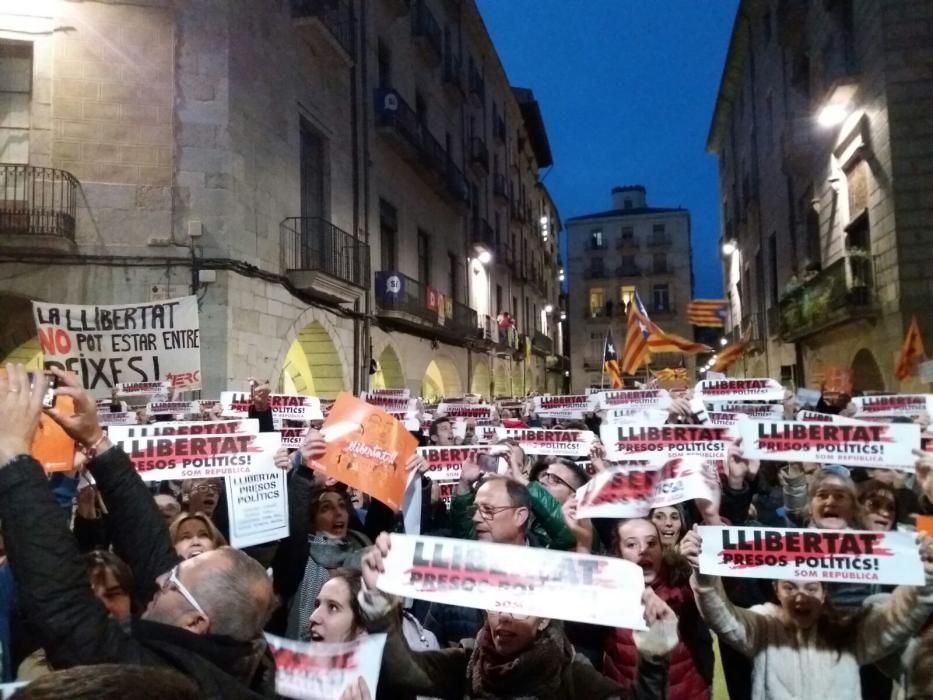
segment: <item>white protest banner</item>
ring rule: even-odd
[[[598,393],[596,401],[598,407],[607,409],[611,408],[644,409],[669,409],[672,400],[670,393],[664,389],[646,389],[644,390],[619,390],[605,391]]]
[[[320,401],[317,397],[301,395],[271,394],[268,400],[274,419],[284,420],[288,419],[308,421],[323,420]],[[227,417],[247,417],[253,401],[249,393],[230,391],[221,392],[220,400],[223,415]]]
[[[712,410],[716,412],[737,413],[745,415],[751,418],[770,419],[781,419],[784,415],[784,406],[780,404],[748,403],[723,403],[721,404],[714,404]]]
[[[740,379],[706,379],[699,382],[694,391],[694,396],[702,400],[707,404],[736,401],[783,401],[785,392],[784,387],[774,379],[768,378]]]
[[[933,360],[928,360],[918,364],[918,375],[921,382],[928,383],[933,383]]]
[[[533,411],[540,418],[547,418],[577,420],[583,419],[585,413],[594,412],[596,407],[594,395],[561,395],[557,396],[540,396],[533,399]]]
[[[601,425],[600,437],[607,451],[606,457],[609,461],[622,462],[631,460],[646,459],[658,466],[678,457],[695,456],[719,462],[724,460],[733,429],[725,426],[666,425],[662,426],[651,426],[630,424],[616,425]]]
[[[456,446],[444,447],[433,446],[429,447],[417,447],[416,452],[423,457],[429,466],[427,476],[434,481],[443,482],[455,482],[459,480],[463,464],[468,461],[474,461],[478,452],[486,452],[481,448],[466,446]]]
[[[916,458],[911,451],[920,448],[920,427],[912,424],[877,424],[847,425],[807,422],[773,421],[769,422],[747,421],[736,426],[743,443],[742,448],[746,459],[798,462],[833,463],[848,466],[885,468],[913,471]]]
[[[826,414],[808,410],[802,410],[797,413],[796,417],[797,421],[804,422],[808,422],[831,423],[841,425],[863,425],[868,422],[833,414]]]
[[[95,402],[96,407],[99,412],[104,411],[110,411],[112,406],[119,406],[119,411],[128,411],[128,404],[124,401],[116,400],[112,398],[103,398],[101,399],[96,399]]]
[[[645,629],[641,599],[644,588],[644,576],[641,567],[622,559],[556,551],[529,547],[435,537],[392,534],[389,555],[384,559],[385,571],[378,578],[378,589],[399,596],[459,606],[632,629]]]
[[[711,424],[715,426],[733,426],[742,420],[747,420],[750,418],[745,414],[732,412],[712,411],[708,411],[707,414],[709,417]]]
[[[461,417],[466,418],[489,419],[497,418],[497,412],[495,406],[483,404],[445,403],[437,405],[436,418],[444,417],[453,418]]]
[[[634,518],[647,516],[652,508],[669,506],[689,500],[700,499],[719,502],[718,474],[715,465],[696,457],[670,460],[662,468],[635,470],[628,467],[616,467],[600,473],[576,492],[578,517]]]
[[[933,394],[900,394],[898,395],[881,395],[854,397],[852,401],[856,407],[855,418],[888,417],[908,417],[916,420],[924,411],[933,417]]]
[[[307,432],[306,428],[282,428],[279,432],[282,442],[282,447],[289,449],[299,449]]]
[[[406,400],[412,397],[410,389],[374,389],[361,393],[360,398],[365,401],[369,402],[373,399],[377,400],[384,399],[395,399]]]
[[[111,441],[126,452],[143,481],[157,481],[169,479],[214,478],[250,474],[254,472],[267,471],[274,466],[274,454],[281,444],[278,433],[260,433],[253,434],[147,436]]]
[[[365,680],[371,696],[375,697],[387,634],[372,634],[364,635],[351,642],[338,643],[300,642],[265,634],[275,662],[275,690],[278,695],[301,700],[335,700],[341,698],[345,690],[361,678]]]
[[[476,419],[474,429],[473,436],[475,444],[487,444],[496,439],[496,429],[500,424],[498,420],[494,419]],[[461,418],[455,418],[452,427],[452,431],[455,438],[461,440],[465,440],[467,436],[467,419]]]
[[[188,297],[138,304],[100,306],[59,304],[33,301],[33,310],[45,368],[56,367],[76,373],[85,389],[95,396],[107,396],[115,386],[124,382],[151,382],[167,380],[176,388],[197,389],[201,387],[200,366],[200,340],[197,297]]]
[[[259,432],[258,419],[234,419],[223,421],[168,421],[136,426],[112,426],[108,428],[108,435],[113,442],[117,440],[124,441],[131,438],[153,436],[196,435],[255,434]]]
[[[156,381],[152,382],[140,382],[120,383],[116,385],[115,390],[118,396],[130,399],[136,399],[130,403],[138,404],[142,402],[157,401],[167,401],[172,391],[172,385],[170,381]]]
[[[525,428],[497,428],[497,439],[509,439],[516,440],[526,455],[539,455],[581,457],[589,456],[591,449],[596,437],[592,431]]]
[[[399,396],[373,396],[370,394],[364,400],[368,403],[379,407],[389,413],[400,413],[413,415],[417,414],[419,408],[419,404],[418,400]]]
[[[102,425],[112,426],[121,425],[136,425],[138,422],[138,417],[136,413],[132,411],[125,411],[121,412],[106,412],[97,414],[98,422]]]
[[[923,567],[915,541],[916,533],[895,531],[877,532],[843,530],[701,526],[699,530],[702,545],[699,562],[701,573],[718,576],[749,578],[837,582],[867,582],[885,585],[922,585],[925,579]]]
[[[200,413],[200,401],[160,401],[147,403],[146,410],[149,416],[156,415],[195,414]]]
[[[649,425],[662,425],[666,423],[670,415],[667,410],[651,409],[609,408],[599,412],[602,424],[630,424],[635,423]]]
[[[288,504],[286,481],[287,472],[273,465],[262,468],[256,467],[248,474],[232,476],[225,479],[229,523],[230,545],[236,548],[248,547],[285,538],[289,533]]]

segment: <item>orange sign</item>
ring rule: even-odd
[[[407,478],[406,465],[417,446],[417,441],[400,422],[378,407],[369,404],[348,393],[340,393],[322,427],[322,432],[328,447],[323,457],[315,462],[315,466],[331,477],[360,490],[396,510],[401,509]]]
[[[933,537],[933,516],[923,515],[916,515],[916,527],[917,531],[926,533]]]
[[[829,394],[851,394],[852,390],[852,369],[844,367],[831,367],[826,369],[824,377],[824,393]]]
[[[74,466],[75,443],[54,420],[43,412],[40,416],[39,425],[33,438],[30,451],[33,458],[39,462],[47,472],[63,472],[72,470]],[[72,415],[74,411],[73,398],[66,396],[58,396],[55,400],[55,408],[60,410],[67,415]],[[0,376],[6,376],[5,369],[0,368]]]

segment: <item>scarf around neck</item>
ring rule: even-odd
[[[488,621],[479,632],[474,650],[468,663],[467,678],[470,687],[469,696],[479,698],[495,698],[499,697],[518,698],[555,698],[561,686],[564,671],[573,660],[574,652],[559,623],[550,623],[534,642],[532,647],[511,658],[504,657],[496,651]]]

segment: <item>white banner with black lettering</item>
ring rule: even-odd
[[[641,567],[622,559],[519,546],[434,537],[391,534],[391,550],[384,561],[385,570],[377,579],[380,590],[400,596],[459,606],[632,629],[645,629],[641,599],[644,588],[644,576]]]
[[[230,545],[236,548],[241,548],[274,541],[287,537],[289,533],[288,506],[286,479],[287,472],[273,465],[265,468],[256,468],[248,474],[226,477],[225,482],[229,522]]]
[[[311,421],[322,421],[323,417],[320,400],[316,397],[301,395],[273,394],[269,396],[268,403],[271,409],[273,417],[276,421],[288,420]],[[249,393],[244,392],[226,391],[221,393],[222,414],[226,417],[234,417],[247,418],[254,401]]]
[[[121,305],[78,305],[32,302],[39,341],[45,368],[56,367],[74,372],[78,375],[83,387],[96,397],[108,396],[116,385],[127,382],[156,382],[168,379],[176,389],[191,390],[201,388],[200,359],[200,336],[197,297],[190,296],[156,302]]]
[[[522,428],[498,428],[496,432],[499,440],[510,439],[517,441],[526,455],[537,455],[579,457],[585,457],[589,455],[596,438],[595,434],[590,431]]]

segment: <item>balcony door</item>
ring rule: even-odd
[[[301,120],[300,129],[300,201],[301,210],[299,260],[303,269],[312,269],[328,271],[337,262],[332,260],[333,246],[332,236],[328,236],[329,226],[324,220],[327,214],[325,204],[325,140],[305,120]]]

